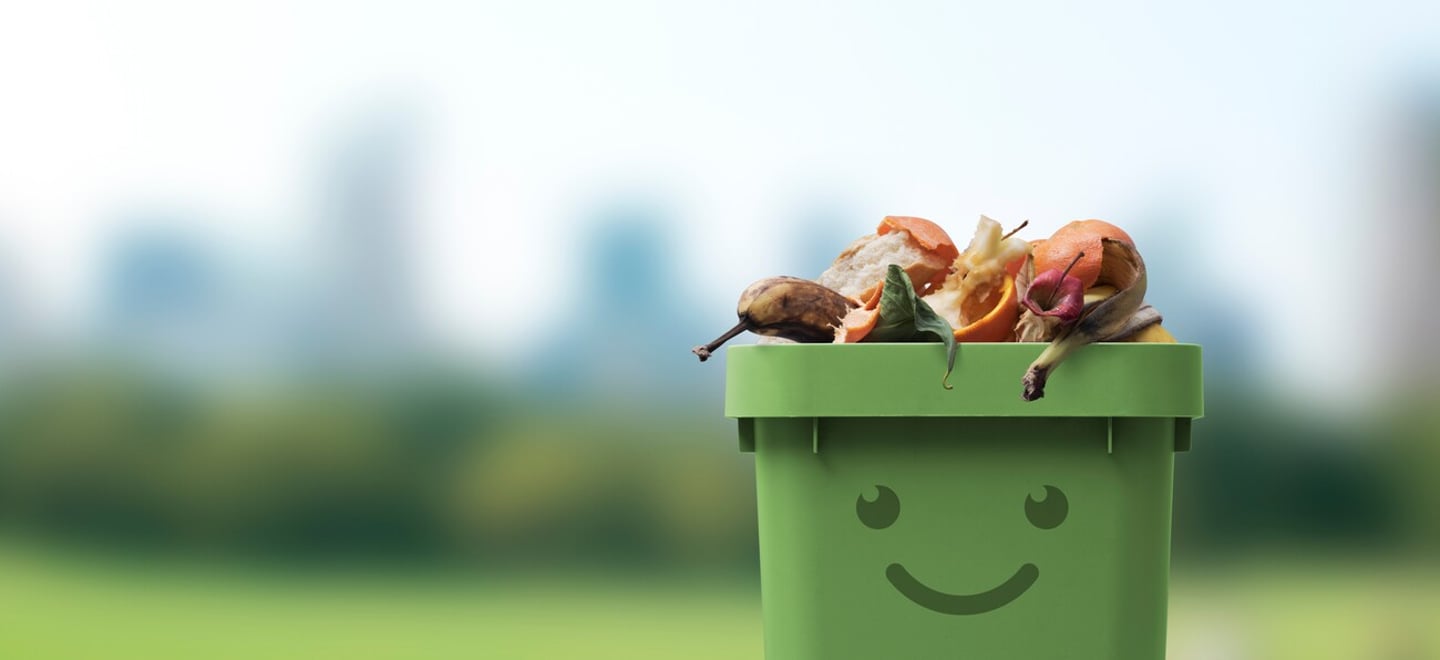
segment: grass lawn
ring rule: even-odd
[[[127,562],[46,552],[41,547],[0,540],[0,658],[340,658],[360,660],[386,658],[626,658],[761,658],[762,650],[758,590],[751,581],[673,577],[624,581],[613,575],[494,580],[440,575],[290,572],[269,569],[224,569]],[[1171,658],[1177,660],[1440,658],[1440,573],[1432,570],[1390,569],[1354,562],[1303,565],[1251,563],[1243,567],[1178,578],[1172,591]]]
[[[1172,582],[1169,635],[1171,660],[1440,660],[1440,587],[1440,565],[1420,566],[1369,560],[1296,561],[1290,560],[1250,561],[1246,565],[1180,576]]]
[[[220,571],[187,567],[144,566],[42,556],[32,547],[18,549],[0,543],[0,658],[191,658],[340,659],[501,658],[553,660],[563,658],[759,658],[762,653],[758,596],[751,583],[733,587],[713,578],[694,581],[675,578],[654,585],[628,586],[613,576],[486,581],[471,577],[360,574],[333,575],[253,569]]]

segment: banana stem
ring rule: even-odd
[[[1076,349],[1093,340],[1083,334],[1072,331],[1050,343],[1042,353],[1031,365],[1022,379],[1022,399],[1026,401],[1034,401],[1044,396],[1044,392],[1049,373]]]
[[[712,354],[716,350],[727,341],[747,330],[749,326],[748,320],[742,319],[739,323],[718,338],[708,344],[702,346],[698,346],[692,349],[692,353],[696,354],[701,362],[706,361]]]

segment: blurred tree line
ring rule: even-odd
[[[710,426],[566,405],[543,407],[534,398],[507,393],[483,379],[434,367],[370,377],[345,376],[250,389],[206,387],[128,369],[54,371],[7,384],[0,394],[0,526],[56,538],[118,546],[295,559],[349,557],[445,560],[504,564],[559,563],[750,567],[755,557],[753,477],[723,419]]]
[[[755,569],[754,481],[751,458],[737,453],[732,425],[713,411],[676,413],[569,402],[546,404],[534,394],[508,392],[485,378],[438,367],[368,377],[342,376],[254,388],[202,386],[133,369],[53,369],[9,381],[0,392],[0,528],[111,546],[289,558],[374,557],[512,566],[555,563]],[[1384,428],[1361,420],[1348,426],[1281,408],[1241,390],[1215,387],[1195,431],[1194,450],[1176,457],[1176,553],[1189,558],[1223,556],[1263,544],[1302,547],[1440,549],[1437,420],[1427,409],[1409,405]]]

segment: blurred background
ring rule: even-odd
[[[759,658],[761,649],[753,471],[722,414],[724,359],[698,365],[689,350],[732,325],[738,291],[764,275],[816,276],[843,247],[892,213],[936,219],[963,245],[982,212],[1039,239],[1073,218],[1102,217],[1129,230],[1151,267],[1150,297],[1178,338],[1205,345],[1207,414],[1177,462],[1170,658],[1440,658],[1440,515],[1440,390],[1435,253],[1440,236],[1440,4],[1419,2],[1017,5],[1004,3],[612,3],[252,2],[7,3],[0,13],[0,582],[0,657],[429,658]]]

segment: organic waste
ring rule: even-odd
[[[747,330],[757,334],[781,337],[799,342],[832,342],[836,326],[850,310],[859,305],[855,301],[815,282],[801,278],[782,276],[763,279],[753,283],[742,292],[737,308],[738,324],[707,345],[697,347],[692,350],[703,363],[725,342]]]
[[[1130,236],[1117,226],[1097,219],[1069,222],[1047,238],[1030,242],[1015,236],[1028,220],[1006,234],[998,221],[981,216],[969,245],[961,252],[940,225],[922,218],[888,215],[873,233],[851,243],[817,281],[778,276],[755,282],[744,290],[737,306],[738,324],[709,344],[692,349],[702,362],[728,340],[748,330],[768,338],[761,342],[839,343],[941,341],[946,345],[945,389],[954,364],[958,342],[1049,342],[1047,347],[1022,375],[1022,398],[1029,402],[1044,397],[1047,379],[1066,358],[1088,343],[1116,341],[1173,343],[1175,339],[1161,324],[1161,314],[1143,300],[1148,286],[1144,261]]]
[[[1086,344],[1120,336],[1127,330],[1133,316],[1140,311],[1147,286],[1147,279],[1143,261],[1132,245],[1117,239],[1103,238],[1102,245],[1104,262],[1116,290],[1086,310],[1076,279],[1067,297],[1077,299],[1066,306],[1081,308],[1070,322],[1062,322],[1050,344],[1030,366],[1022,379],[1024,400],[1032,401],[1042,397],[1049,374],[1076,349]],[[1062,272],[1052,279],[1051,290],[1064,286],[1063,281],[1070,276]],[[1043,282],[1054,270],[1038,275],[1030,291],[1033,295]]]

